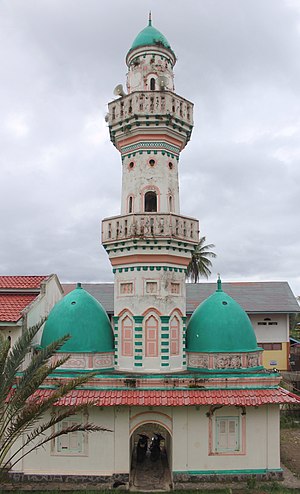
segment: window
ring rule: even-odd
[[[216,429],[215,452],[234,452],[240,450],[239,417],[216,417]]]
[[[278,322],[277,321],[273,321],[269,318],[264,318],[264,320],[262,321],[257,322],[257,325],[261,326],[272,325],[278,325]]]
[[[133,197],[131,196],[129,196],[128,203],[128,213],[133,213]]]
[[[265,350],[272,351],[276,350],[278,351],[282,350],[282,343],[258,343],[258,347],[259,346]]]
[[[155,80],[156,79],[152,78],[150,80],[150,90],[155,90]]]
[[[145,356],[148,357],[157,357],[158,355],[158,331],[159,325],[158,321],[156,317],[152,315],[150,315],[145,321]]]
[[[175,282],[171,282],[171,294],[175,295],[179,295],[180,293],[180,283]]]
[[[132,356],[133,354],[133,323],[132,319],[128,316],[125,316],[121,323],[122,345],[122,355],[125,356]]]
[[[119,289],[120,296],[121,295],[132,295],[133,293],[133,282],[120,282]]]
[[[180,322],[177,316],[175,316],[171,319],[170,324],[170,355],[179,355],[179,351],[180,331]]]
[[[169,199],[169,212],[173,212],[173,198],[170,194]]]
[[[86,433],[82,431],[76,431],[65,434],[58,437],[54,440],[54,453],[62,455],[72,455],[77,456],[86,455],[87,437]],[[86,416],[84,419],[81,417],[71,417],[66,420],[64,420],[58,424],[57,423],[58,430],[66,429],[67,428],[87,421]]]
[[[157,197],[156,192],[152,191],[147,191],[149,192],[146,192],[144,200],[144,208],[145,212],[157,212]]]
[[[156,294],[158,290],[158,282],[156,281],[146,281],[146,294]]]

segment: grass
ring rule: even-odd
[[[300,489],[284,488],[278,482],[273,482],[266,485],[265,484],[261,485],[254,483],[253,485],[249,485],[243,489],[240,488],[234,489],[227,488],[219,489],[175,490],[170,492],[173,494],[244,494],[300,494]],[[65,491],[69,494],[81,494],[84,492],[87,494],[112,494],[112,492],[116,492],[116,490],[62,490],[64,489],[56,490],[43,490],[41,491],[32,489],[26,490],[0,490],[0,494],[21,494],[29,492],[29,490],[33,490],[35,494],[52,494],[60,494]],[[134,494],[142,494],[137,492]],[[165,492],[160,493],[165,494]]]

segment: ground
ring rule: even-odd
[[[292,472],[300,478],[300,428],[293,428],[289,429],[281,429],[281,459],[282,463],[288,467]]]

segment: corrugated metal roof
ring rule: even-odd
[[[240,304],[247,313],[255,313],[260,312],[264,313],[273,312],[284,312],[288,313],[299,312],[299,306],[291,289],[287,282],[235,282],[230,283],[222,283],[222,289],[236,301]],[[192,313],[200,303],[215,291],[215,283],[203,283],[193,284],[187,283],[187,313]]]
[[[103,306],[107,313],[113,314],[114,310],[114,283],[82,283],[81,286],[100,302]],[[72,283],[62,284],[63,289],[65,295],[76,288],[76,284]]]
[[[233,282],[231,283],[222,283],[223,290],[240,304],[247,313],[270,313],[275,312],[292,313],[300,311],[299,306],[287,282]],[[192,314],[196,307],[216,290],[216,284],[202,282],[197,284],[187,283],[187,314]],[[114,287],[113,283],[85,283],[81,285],[101,303],[109,314],[113,314],[113,308]],[[77,286],[74,284],[62,284],[63,288],[66,294]]]
[[[300,397],[282,388],[274,389],[251,389],[231,390],[227,389],[211,390],[193,390],[189,389],[185,390],[73,390],[65,397],[58,400],[55,404],[57,406],[72,406],[86,404],[92,404],[96,406],[116,406],[120,405],[127,406],[182,406],[211,405],[256,406],[268,404],[300,403]],[[47,389],[39,389],[30,399],[45,399],[51,396],[53,390]]]
[[[33,295],[6,294],[0,294],[0,322],[17,322],[22,316],[22,312],[38,295],[35,294]]]

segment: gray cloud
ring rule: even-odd
[[[120,205],[121,167],[118,151],[110,143],[104,118],[114,85],[125,82],[125,55],[137,33],[146,25],[148,7],[152,8],[154,25],[166,35],[178,57],[175,74],[177,92],[195,103],[195,127],[191,141],[182,155],[180,167],[182,213],[200,218],[201,233],[216,245],[217,258],[214,264],[213,277],[220,271],[224,280],[288,280],[296,294],[300,294],[299,256],[300,242],[298,211],[300,167],[300,73],[299,66],[300,8],[298,2],[273,0],[243,2],[236,0],[187,1],[169,0],[153,4],[136,0],[103,2],[92,0],[52,0],[32,1],[11,0],[2,2],[0,26],[2,41],[0,45],[1,78],[0,167],[0,269],[3,274],[32,274],[56,272],[61,280],[108,281],[113,279],[108,259],[100,244],[100,222],[103,217],[118,214]]]

